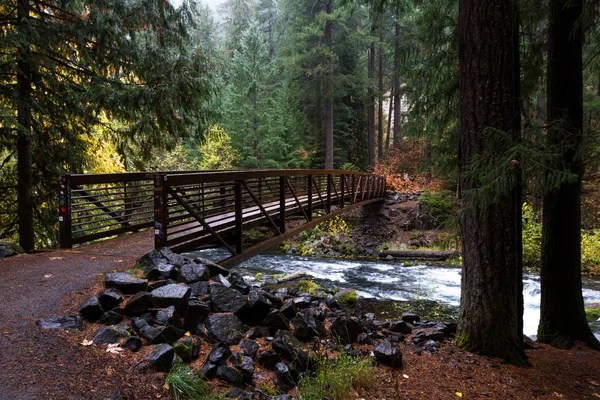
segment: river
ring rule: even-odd
[[[234,269],[248,280],[254,280],[257,275],[270,276],[274,274],[289,274],[299,272],[305,272],[317,280],[343,288],[355,289],[359,297],[365,298],[395,300],[409,302],[427,299],[459,310],[460,294],[461,268],[420,265],[407,266],[397,262],[303,257],[294,255],[272,254],[263,254],[255,257]],[[538,276],[526,274],[524,278],[524,334],[535,339],[540,313],[540,285]],[[586,303],[600,303],[600,281],[584,280],[583,285],[583,296]],[[191,254],[215,260],[224,259],[229,254],[220,249],[210,249]],[[600,319],[590,324],[596,336],[600,339]]]

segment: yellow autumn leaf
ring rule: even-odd
[[[187,337],[191,336],[191,334],[188,330],[185,334],[185,336],[189,336]]]
[[[556,392],[555,392],[552,394],[556,397],[561,398],[565,397],[563,395]]]
[[[460,392],[456,391],[455,394],[457,397],[462,398],[463,396],[464,395]]]
[[[168,391],[169,389],[170,391],[170,385],[167,383],[165,383],[163,387],[164,389]]]

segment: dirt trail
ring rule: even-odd
[[[12,257],[0,261],[0,399],[103,399],[123,384],[121,380],[112,380],[106,376],[106,364],[101,357],[90,357],[89,351],[84,354],[85,349],[66,340],[64,336],[75,333],[53,330],[41,330],[35,324],[36,320],[44,317],[77,314],[76,301],[87,288],[98,281],[98,274],[116,270],[130,269],[139,257],[151,249],[153,245],[151,230],[111,240],[102,242],[76,249]],[[111,368],[121,368],[118,361]]]

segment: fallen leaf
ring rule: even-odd
[[[84,339],[81,343],[82,346],[89,346],[93,344],[93,341],[91,340]]]
[[[556,392],[555,392],[552,394],[556,397],[561,398],[565,397],[563,395]]]
[[[191,336],[191,334],[188,330],[185,334],[185,336],[189,336],[187,337]]]
[[[167,383],[166,382],[163,386],[164,389],[168,391],[169,389],[170,391],[170,385]]]
[[[57,260],[61,260],[65,257],[60,257],[56,256],[54,257],[50,257],[48,258],[52,261]]]
[[[409,376],[407,374],[403,374],[403,377],[407,379],[409,379]]]
[[[96,256],[92,256],[92,257],[89,258],[91,259],[96,259],[97,257]]]
[[[113,273],[118,271],[115,269],[114,269],[110,271],[113,272]]]
[[[46,274],[45,273],[44,278],[48,278],[52,277],[52,274]]]
[[[464,395],[460,392],[456,391],[455,394],[457,397],[462,398],[463,396]]]
[[[124,351],[124,349],[118,346],[120,345],[116,343],[112,344],[109,344],[107,347],[106,352],[108,352],[112,354],[118,354],[122,351]]]
[[[98,273],[97,276],[99,276],[99,277],[103,276],[103,273]]]

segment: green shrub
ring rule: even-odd
[[[194,371],[189,367],[181,364],[176,364],[167,376],[164,388],[169,390],[175,400],[203,400],[216,399],[216,397],[210,393],[210,389],[208,385],[198,373]]]
[[[522,209],[522,220],[523,224],[522,233],[523,255],[523,265],[530,268],[539,269],[541,260],[542,225],[539,221],[539,216],[534,214],[532,207],[526,203],[524,203]]]
[[[320,400],[324,399],[335,400],[342,400],[354,398],[354,390],[372,388],[375,382],[374,377],[375,369],[370,361],[365,359],[353,358],[345,354],[341,354],[337,360],[330,361],[325,358],[320,361],[314,374],[306,375],[302,376],[298,385],[297,395],[300,400]]]
[[[442,190],[438,192],[432,192],[429,190],[424,190],[419,197],[419,201],[424,204],[427,210],[436,220],[439,225],[444,228],[449,228],[457,226],[458,220],[458,216],[454,194],[448,190]]]
[[[299,282],[298,281],[297,289],[301,291],[308,293],[312,295],[316,295],[318,291],[322,291],[323,289],[321,286],[316,283],[312,281],[307,280],[303,280]]]
[[[600,229],[582,231],[581,249],[582,265],[583,271],[593,275],[600,275]]]

